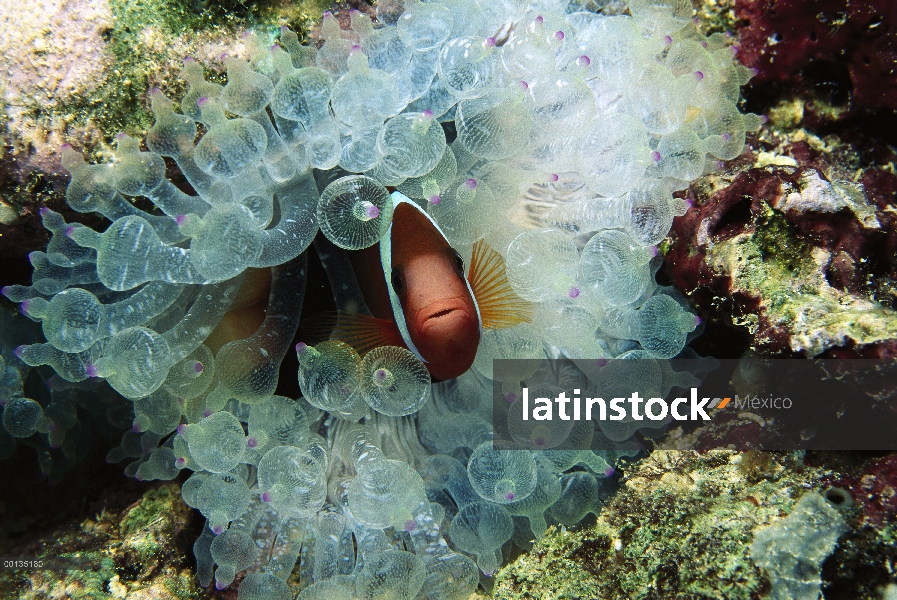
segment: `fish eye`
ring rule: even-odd
[[[459,275],[463,278],[464,274],[464,261],[461,255],[455,250],[451,248],[453,262],[456,269]]]
[[[403,295],[405,291],[405,286],[404,279],[401,274],[397,269],[393,269],[391,276],[391,284],[394,291],[397,295]]]

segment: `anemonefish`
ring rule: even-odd
[[[358,314],[340,313],[331,337],[351,345],[361,354],[381,345],[393,345],[407,348],[423,361],[433,379],[442,380],[458,377],[471,367],[484,329],[505,328],[531,320],[531,305],[517,296],[508,283],[502,257],[481,240],[474,246],[469,272],[465,278],[463,258],[450,244],[435,221],[415,203],[400,193],[392,192],[394,210],[388,233],[376,244],[366,249],[349,253],[355,275],[372,316]]]

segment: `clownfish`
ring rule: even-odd
[[[469,369],[474,361],[483,330],[504,328],[531,321],[532,306],[513,292],[508,281],[502,256],[481,240],[474,245],[470,267],[466,275],[462,257],[451,245],[435,221],[415,203],[399,192],[391,194],[394,208],[391,224],[385,236],[376,244],[366,249],[348,252],[354,273],[371,315],[340,312],[330,338],[347,343],[362,355],[376,347],[389,345],[407,348],[423,362],[434,380],[444,380],[459,376]]]

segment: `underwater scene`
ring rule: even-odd
[[[1,0],[0,10],[0,447],[0,599],[246,600],[687,599],[897,599],[897,3],[892,0],[348,0]]]

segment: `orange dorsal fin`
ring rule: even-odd
[[[502,256],[490,247],[482,239],[474,244],[468,279],[479,307],[483,329],[499,329],[511,327],[521,323],[532,321],[532,304],[519,297],[513,290],[508,280]]]
[[[372,349],[383,346],[405,346],[398,328],[394,322],[356,313],[338,312],[335,325],[329,339],[341,341],[355,349],[359,355],[363,356]]]

